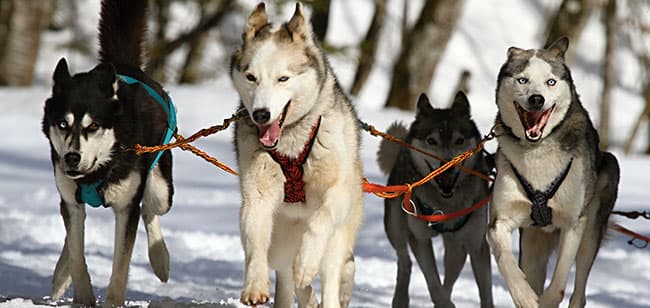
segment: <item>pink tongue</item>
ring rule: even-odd
[[[260,143],[267,147],[271,147],[275,145],[279,138],[280,134],[280,128],[278,119],[277,119],[268,126],[263,127],[259,127]]]

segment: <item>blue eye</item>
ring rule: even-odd
[[[279,80],[277,81],[281,82],[285,82],[289,80],[289,77],[287,76],[283,76],[277,79]]]
[[[62,121],[57,124],[58,128],[64,130],[68,128],[69,127],[67,121]]]
[[[556,85],[557,81],[554,79],[550,79],[546,81],[546,83],[548,86],[552,86]]]
[[[528,81],[528,79],[523,77],[520,77],[515,80],[520,84],[526,84]]]

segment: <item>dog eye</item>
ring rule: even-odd
[[[94,132],[98,130],[99,129],[99,125],[93,122],[94,123],[92,123],[85,129],[90,132]]]
[[[247,75],[246,73],[246,79],[252,82],[256,82],[257,79],[256,78],[253,74],[248,73]]]
[[[528,79],[523,77],[520,77],[515,80],[520,84],[526,84],[528,81]]]
[[[67,121],[62,121],[57,124],[58,128],[64,130],[68,128],[69,127]]]
[[[430,145],[437,145],[437,141],[433,138],[429,138],[425,141]]]
[[[464,144],[464,140],[465,142],[464,138],[459,138],[458,139],[457,138],[455,142],[457,145],[461,145]]]
[[[546,83],[548,86],[552,86],[556,85],[557,81],[554,79],[550,79],[546,81]]]
[[[278,82],[285,82],[289,80],[289,77],[287,76],[280,76],[282,77],[278,78]]]

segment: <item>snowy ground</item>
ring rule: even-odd
[[[0,307],[18,307],[50,303],[44,299],[49,293],[52,272],[64,240],[64,230],[58,207],[59,198],[53,181],[47,142],[40,130],[43,103],[49,92],[49,75],[60,54],[53,50],[39,63],[41,83],[30,88],[0,88],[0,129],[3,133],[0,157]],[[243,253],[240,245],[237,221],[240,198],[236,178],[185,152],[176,151],[174,169],[176,193],[172,211],[162,218],[163,229],[172,258],[170,282],[163,284],[156,280],[148,265],[144,227],[139,232],[129,275],[128,296],[130,306],[236,306],[243,275]],[[467,3],[459,28],[441,65],[430,93],[439,106],[445,104],[461,69],[468,68],[474,72],[470,97],[475,118],[483,132],[489,128],[495,113],[493,100],[496,74],[508,46],[537,47],[539,26],[545,13],[545,7],[536,2],[511,1],[501,7],[493,7],[483,1],[475,0]],[[650,249],[636,249],[626,244],[627,237],[613,232],[594,265],[587,291],[589,307],[649,307],[650,303],[647,293],[650,282]],[[356,248],[357,273],[352,307],[388,307],[391,301],[396,270],[394,253],[387,242],[382,225],[383,201],[368,194],[364,222]],[[228,79],[222,76],[200,86],[167,86],[179,109],[178,119],[181,133],[188,135],[201,128],[218,123],[234,111],[238,99]],[[86,226],[86,255],[95,293],[104,296],[110,273],[112,250],[113,218],[110,210],[88,208]],[[389,82],[390,58],[394,53],[389,46],[383,46],[378,70],[371,76],[370,84],[355,102],[362,119],[382,129],[395,120],[411,121],[411,113],[381,109]],[[600,89],[597,51],[602,50],[601,28],[594,17],[585,36],[576,46],[580,60],[573,71],[578,90],[593,118],[597,118],[596,104]],[[620,210],[649,210],[650,157],[626,156],[616,152],[622,167],[622,178],[616,207]],[[641,100],[634,90],[633,65],[621,66],[619,84],[614,94],[615,107],[612,124],[614,145],[619,148],[641,106]],[[369,13],[359,18],[332,24],[328,41],[343,44],[354,42],[364,31]],[[478,307],[478,294],[470,268],[466,266],[456,284],[453,299],[458,307]],[[230,130],[196,144],[229,165],[235,166]],[[364,134],[362,148],[365,175],[374,183],[386,181],[374,162],[379,139]],[[412,307],[431,307],[422,273],[414,266],[410,290]],[[498,307],[512,307],[503,281],[493,263],[494,299]],[[332,16],[341,16],[370,9],[368,3],[335,1]],[[332,62],[344,85],[349,85],[353,69],[348,60],[336,58]],[[650,235],[650,223],[646,221],[631,221],[620,218],[618,222],[638,232]],[[434,245],[439,259],[443,252],[441,242],[435,239]],[[509,24],[508,16],[522,16],[516,25]],[[88,69],[91,64],[78,64],[76,70]],[[390,22],[397,23],[400,17],[392,13]],[[573,280],[569,280],[567,294],[571,294]],[[352,38],[336,34],[351,33]],[[623,58],[620,64],[630,63]]]

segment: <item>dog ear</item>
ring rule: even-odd
[[[261,1],[257,6],[253,12],[249,16],[247,21],[246,30],[244,34],[244,40],[252,40],[260,30],[268,24],[268,19],[267,15],[265,11],[265,3]]]
[[[524,49],[518,48],[513,46],[513,47],[508,48],[507,53],[508,58],[512,58],[512,57],[520,55],[524,53],[525,51]]]
[[[59,93],[63,90],[64,86],[71,80],[71,75],[70,75],[67,62],[65,58],[61,58],[58,62],[53,75],[53,86],[52,90],[54,94]]]
[[[465,115],[469,117],[470,115],[470,106],[469,101],[467,97],[463,91],[458,91],[455,96],[454,100],[452,104],[451,109],[455,112],[459,114]]]
[[[286,29],[289,33],[290,36],[294,41],[298,39],[306,40],[311,37],[311,28],[309,22],[306,21],[303,11],[303,8],[301,3],[297,1],[294,13],[292,17],[286,24]]]
[[[98,86],[104,97],[112,97],[116,95],[117,91],[117,79],[116,72],[114,66],[110,63],[100,63],[89,72],[91,74],[95,76]]]
[[[568,49],[569,45],[569,39],[565,36],[563,36],[546,48],[546,50],[552,54],[553,56],[564,59],[565,58],[565,54]]]
[[[417,104],[417,109],[416,114],[429,114],[433,112],[434,112],[434,110],[430,103],[430,101],[428,97],[425,93],[421,93],[418,99]]]

